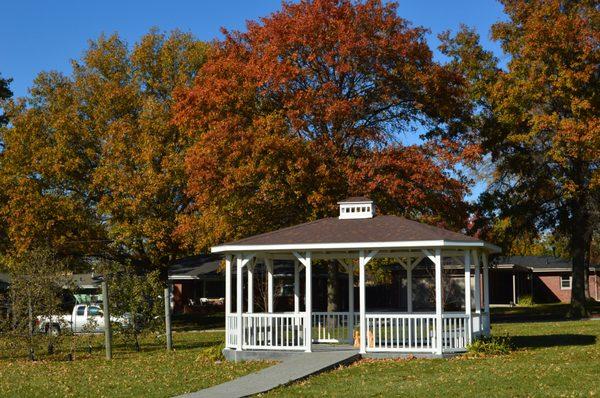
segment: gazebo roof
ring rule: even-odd
[[[369,248],[406,248],[450,246],[459,247],[484,247],[493,252],[498,252],[500,248],[470,236],[392,215],[382,215],[370,218],[354,219],[326,218],[265,233],[213,247],[212,252],[227,252],[257,250],[338,250]]]

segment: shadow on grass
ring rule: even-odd
[[[593,335],[569,334],[555,334],[551,335],[540,335],[518,336],[511,336],[511,341],[515,346],[517,348],[547,348],[551,347],[574,346],[595,345],[597,338]]]

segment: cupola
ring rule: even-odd
[[[351,197],[339,202],[338,202],[340,210],[339,219],[358,219],[373,218],[375,214],[375,206],[372,200],[366,197]]]

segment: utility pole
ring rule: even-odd
[[[104,324],[105,346],[106,360],[112,360],[112,337],[110,321],[109,301],[108,288],[107,278],[105,276],[102,282],[103,307],[104,317]]]
[[[165,316],[165,322],[166,338],[167,350],[170,351],[172,350],[172,340],[171,317],[171,305],[170,294],[171,286],[168,282],[164,290],[164,294]]]

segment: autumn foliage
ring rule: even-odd
[[[245,32],[225,32],[225,39],[215,45],[208,61],[200,71],[192,89],[179,92],[176,121],[193,137],[194,143],[187,155],[188,193],[193,199],[192,212],[182,218],[181,234],[199,247],[320,217],[334,214],[337,201],[349,194],[370,194],[384,211],[432,221],[446,220],[449,226],[463,226],[467,208],[463,201],[468,185],[455,166],[478,158],[477,146],[464,146],[462,116],[466,111],[461,75],[434,61],[425,39],[425,29],[413,26],[398,16],[396,4],[383,4],[379,1],[315,0],[283,5],[282,10],[248,25]]]

